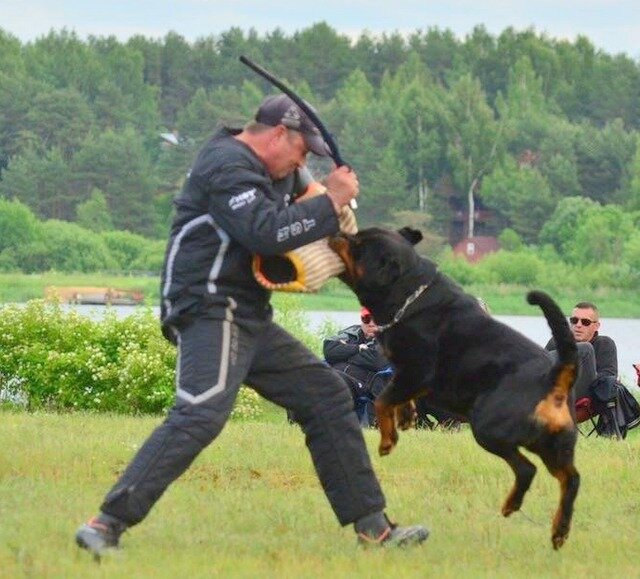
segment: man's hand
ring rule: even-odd
[[[333,204],[337,215],[343,206],[348,205],[351,200],[358,196],[359,190],[359,183],[356,173],[350,168],[346,166],[342,166],[333,170],[325,179],[323,183],[327,189],[327,193]]]
[[[359,347],[359,351],[368,350],[368,345],[366,344],[359,344],[358,349]]]

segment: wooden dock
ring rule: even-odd
[[[45,297],[47,300],[58,301],[63,303],[93,305],[129,305],[133,306],[141,304],[144,300],[144,296],[143,292],[135,290],[127,290],[105,287],[62,287],[50,286],[45,289]]]

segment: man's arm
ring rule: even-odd
[[[267,178],[241,166],[228,166],[210,178],[209,212],[220,227],[249,251],[263,255],[278,255],[336,233],[339,228],[338,220],[331,200],[325,195],[319,195],[303,201],[286,206]]]
[[[346,362],[359,352],[359,344],[357,339],[353,336],[346,332],[341,332],[335,336],[325,339],[323,343],[323,354],[326,361],[331,365],[341,362]]]
[[[598,376],[613,376],[617,378],[618,374],[617,349],[614,340],[606,336],[598,336],[594,343],[596,362],[596,369]]]

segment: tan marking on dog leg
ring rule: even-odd
[[[570,484],[570,479],[578,476],[577,472],[573,466],[552,473],[555,478],[557,478],[560,484],[560,500],[559,505],[552,522],[552,544],[554,549],[558,549],[563,546],[567,539],[570,530],[573,508],[573,504],[577,490],[569,490]]]
[[[376,415],[381,438],[379,445],[379,455],[384,456],[391,452],[396,444],[398,439],[398,435],[395,424],[395,416],[394,407],[385,404],[376,399],[375,406]]]
[[[544,399],[539,402],[534,411],[534,416],[538,422],[544,425],[547,430],[552,433],[558,432],[564,429],[572,428],[575,426],[568,404],[569,392],[575,378],[576,370],[574,365],[567,365],[561,371],[551,391]]]
[[[415,428],[417,420],[417,415],[416,406],[414,400],[410,400],[407,402],[400,405],[395,408],[396,422],[400,430],[407,430],[411,428]]]

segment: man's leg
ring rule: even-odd
[[[387,538],[400,544],[422,542],[428,535],[423,527],[396,528],[391,526],[383,513],[385,499],[372,467],[361,428],[353,409],[353,401],[348,388],[332,369],[322,362],[300,343],[275,324],[271,324],[263,335],[247,382],[264,397],[283,407],[292,410],[305,435],[315,468],[326,495],[341,525],[355,523],[356,529],[364,538],[370,537],[382,541]]]
[[[145,442],[118,481],[107,495],[101,507],[102,514],[80,529],[77,536],[78,544],[97,554],[106,548],[117,546],[118,536],[124,529],[141,521],[170,484],[184,472],[196,457],[221,431],[229,415],[254,350],[251,338],[245,338],[243,347],[239,347],[239,331],[231,321],[199,318],[181,331],[178,340],[178,359],[176,371],[177,396],[175,404],[164,421]],[[101,534],[102,529],[109,535],[105,545]],[[97,527],[91,531],[93,522]]]

